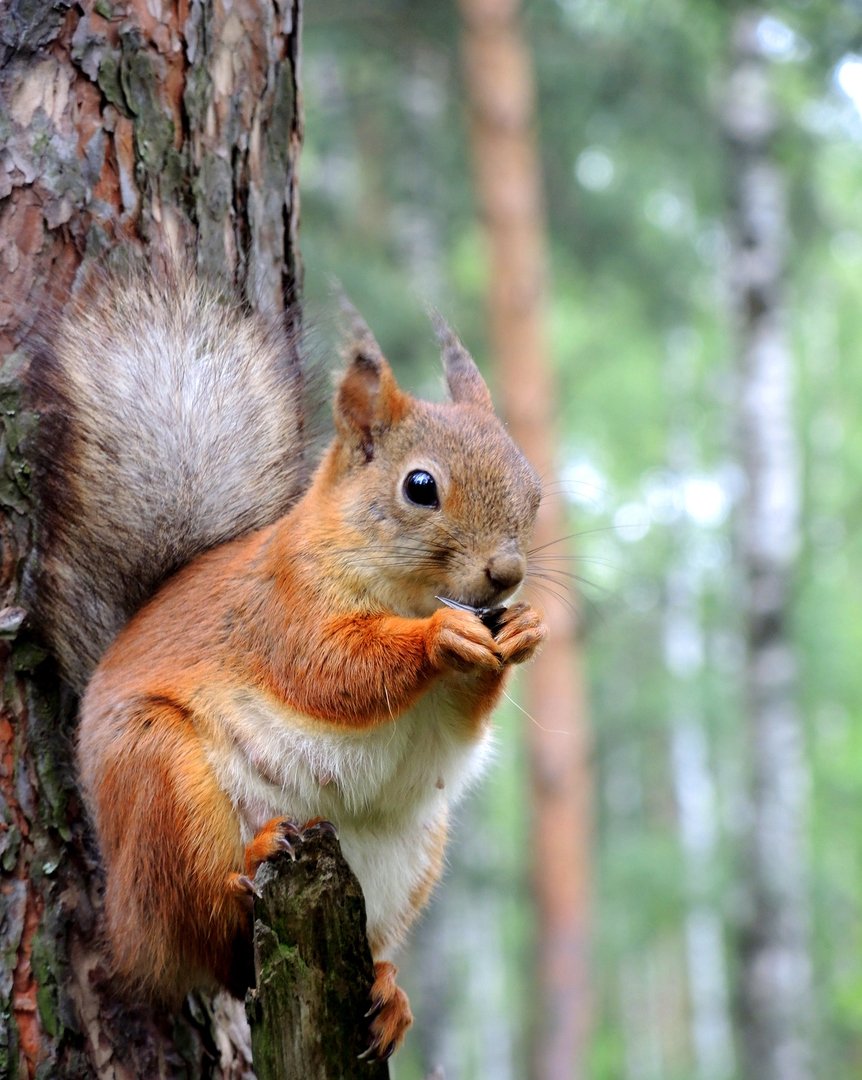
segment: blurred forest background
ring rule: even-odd
[[[583,1076],[603,1080],[787,1080],[862,1076],[862,638],[859,522],[862,446],[862,7],[857,0],[790,0],[755,12],[721,0],[528,0],[513,27],[532,62],[548,262],[547,333],[557,392],[556,478],[545,478],[563,525],[544,586],[574,593],[589,715],[589,819],[558,826],[590,829],[590,854],[575,867],[590,898],[588,984],[561,1022],[584,1035],[568,1074],[540,1065],[546,1000],[536,952],[542,930],[533,899],[537,843],[528,744],[537,729],[566,757],[578,737],[554,716],[501,709],[497,765],[457,816],[447,876],[401,962],[418,1022],[392,1067],[396,1080],[417,1080],[441,1064],[448,1080]],[[302,67],[307,129],[301,167],[301,239],[309,310],[325,308],[332,274],[362,310],[405,383],[419,393],[438,394],[439,377],[425,303],[441,309],[494,380],[487,297],[495,271],[473,178],[465,12],[470,5],[410,0],[309,0]],[[497,386],[497,401],[515,400],[522,388]],[[517,16],[513,3],[489,2],[484,7]],[[530,383],[532,357],[523,356],[523,387]]]

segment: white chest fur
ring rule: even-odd
[[[360,732],[341,731],[289,711],[264,693],[245,691],[237,694],[229,711],[214,715],[217,741],[211,757],[221,785],[237,809],[245,842],[270,818],[282,815],[300,822],[318,817],[336,824],[344,853],[360,882],[365,896],[370,936],[385,941],[403,919],[411,894],[427,874],[433,848],[430,831],[487,761],[490,741],[487,729],[472,733],[452,704],[445,682],[429,690],[413,708],[392,721]]]

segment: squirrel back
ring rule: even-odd
[[[229,293],[175,266],[158,279],[144,272],[110,279],[84,291],[31,356],[27,390],[40,419],[33,449],[34,487],[39,505],[39,537],[31,592],[36,618],[71,684],[80,691],[117,632],[170,574],[204,550],[277,519],[299,498],[309,479],[306,382],[295,335],[283,321],[248,311]]]

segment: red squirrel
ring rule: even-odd
[[[221,984],[241,996],[249,982],[249,893],[257,866],[299,838],[307,822],[331,821],[364,892],[375,972],[370,1053],[383,1059],[397,1047],[413,1017],[390,958],[441,874],[449,808],[487,756],[490,718],[511,667],[529,659],[546,635],[541,615],[523,601],[508,604],[525,575],[527,546],[541,495],[539,479],[494,414],[488,388],[462,343],[445,327],[440,331],[448,402],[429,404],[401,390],[370,331],[358,323],[334,397],[335,436],[308,482],[298,374],[284,330],[189,275],[173,271],[160,280],[142,275],[103,285],[66,315],[50,347],[34,356],[30,379],[42,417],[35,479],[43,510],[36,609],[71,684],[82,692],[78,746],[79,782],[95,827],[106,875],[105,916],[114,973],[134,994],[174,1002],[193,987]],[[473,608],[502,608],[491,630],[474,611],[446,606],[445,599]]]

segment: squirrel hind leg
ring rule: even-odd
[[[250,969],[251,921],[249,907],[241,903],[231,881],[241,867],[242,849],[239,823],[206,758],[190,715],[180,704],[161,698],[140,699],[121,722],[107,741],[97,713],[83,709],[79,755],[83,780],[93,812],[106,872],[105,915],[114,977],[129,993],[170,1004],[181,1000],[188,990],[220,983],[235,991]]]
[[[367,1014],[370,1018],[370,1044],[360,1057],[370,1062],[387,1060],[400,1046],[406,1033],[414,1020],[407,995],[396,983],[397,968],[390,961],[375,962],[375,980],[371,990],[371,1008]]]

